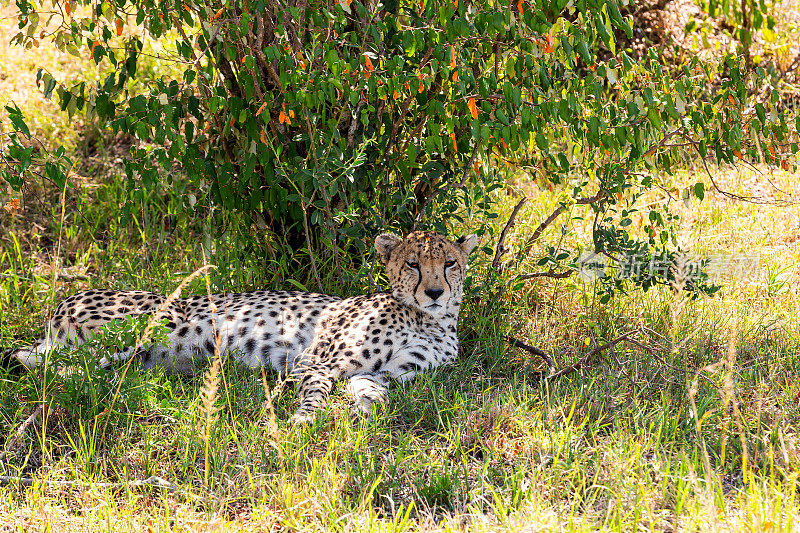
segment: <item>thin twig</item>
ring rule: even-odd
[[[362,109],[366,102],[360,99],[351,118],[351,123],[348,130],[347,139],[347,146],[352,149],[355,145],[355,140],[354,136],[357,128],[359,124],[359,116]]]
[[[401,112],[399,117],[393,124],[391,133],[386,147],[392,146],[393,142],[402,123],[405,119],[415,95],[413,93],[406,97],[401,105]],[[426,66],[432,56],[433,48],[431,47],[427,50],[425,55],[417,68],[420,70]]]
[[[304,231],[306,243],[308,250],[313,274],[318,287],[322,287],[321,279],[318,272],[311,242],[309,224],[308,225],[307,206],[303,205],[302,207]]]
[[[527,280],[531,279],[544,277],[556,279],[564,279],[570,277],[575,271],[571,270],[567,270],[560,272],[551,269],[545,272],[539,272],[527,274],[522,275],[515,279],[520,280]]]
[[[509,231],[514,226],[516,217],[518,213],[527,200],[524,196],[516,205],[508,219],[508,220],[502,231],[498,242],[493,260],[491,266],[494,271],[499,271],[501,257],[508,251],[505,247],[505,240]]]
[[[672,373],[682,373],[687,374],[689,373],[688,369],[678,367],[667,362],[655,348],[645,345],[634,339],[626,337],[625,342],[630,343],[638,347],[647,352],[661,364],[674,372]],[[698,373],[699,377],[703,378],[707,383],[713,386],[717,386],[714,382],[701,373]],[[648,331],[648,328],[643,328],[643,331]]]
[[[415,221],[412,227],[412,231],[416,230],[417,226],[424,215],[430,202],[440,193],[457,188],[463,188],[469,175],[470,171],[477,156],[478,149],[480,144],[478,139],[476,139],[472,154],[464,169],[460,183],[452,183],[436,191],[427,196],[422,206],[419,210],[416,216]]]

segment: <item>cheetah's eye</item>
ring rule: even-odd
[[[449,268],[455,265],[456,261],[452,260],[449,260],[444,263],[445,267],[445,268]]]
[[[415,262],[406,261],[406,264],[409,268],[417,270],[419,269],[419,263]]]

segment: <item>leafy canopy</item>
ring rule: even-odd
[[[135,140],[125,164],[129,195],[122,217],[138,198],[185,179],[194,186],[186,201],[187,213],[211,206],[246,213],[255,223],[297,246],[327,245],[335,254],[343,241],[364,251],[364,237],[388,226],[405,231],[421,225],[442,231],[467,216],[471,222],[493,219],[493,192],[503,185],[506,164],[524,169],[543,185],[566,184],[570,190],[552,220],[576,202],[594,207],[594,250],[616,257],[673,256],[676,246],[670,223],[675,219],[663,205],[648,208],[643,238],[636,238],[630,226],[637,196],[657,184],[658,172],[670,173],[683,153],[722,163],[759,159],[787,167],[787,154],[797,152],[795,124],[780,112],[771,70],[759,67],[749,73],[739,58],[728,54],[716,65],[695,58],[667,69],[655,48],[637,60],[626,46],[635,31],[625,2],[598,0],[520,0],[511,2],[450,0],[212,1],[103,0],[99,2],[18,0],[21,46],[46,38],[62,51],[90,57],[105,76],[100,83],[61,79],[41,69],[38,84],[47,97],[55,94],[64,110],[93,117],[104,130],[126,134]],[[4,146],[3,178],[18,190],[41,163],[48,178],[64,187],[70,163],[62,150],[39,161],[23,140],[29,133],[19,109],[8,107],[14,131]],[[139,71],[145,49],[143,38],[172,50],[166,57],[180,66],[181,76],[146,79]],[[574,267],[574,257],[551,248],[540,264]],[[670,278],[668,272],[634,280],[645,287]],[[682,194],[703,199],[706,187],[700,180]]]

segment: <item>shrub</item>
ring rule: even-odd
[[[250,219],[296,247],[326,244],[336,255],[343,240],[364,251],[367,236],[386,226],[403,231],[426,226],[443,231],[466,215],[479,214],[485,221],[493,218],[493,191],[503,186],[505,164],[523,169],[542,184],[568,186],[569,196],[541,225],[526,248],[573,203],[591,205],[595,214],[594,250],[617,257],[674,257],[677,247],[671,229],[674,218],[665,205],[647,208],[643,239],[629,230],[637,197],[658,184],[660,171],[671,172],[680,154],[690,153],[722,164],[763,157],[768,163],[788,167],[787,154],[797,151],[795,125],[777,110],[778,94],[770,83],[772,72],[763,66],[749,72],[738,58],[729,54],[713,65],[694,59],[667,69],[655,49],[636,59],[623,47],[632,34],[632,20],[616,0],[522,0],[505,3],[460,0],[314,1],[159,2],[148,0],[54,3],[46,10],[27,0],[19,0],[20,46],[41,38],[40,25],[47,13],[57,26],[46,31],[53,46],[90,57],[108,75],[95,86],[80,80],[59,80],[41,70],[38,82],[46,97],[56,93],[63,110],[84,112],[106,129],[136,139],[125,164],[130,204],[176,180],[189,180],[196,190],[185,199],[187,212],[213,205],[247,214]],[[139,35],[175,46],[168,59],[184,66],[182,77],[156,79],[137,95],[129,91],[145,46]],[[20,139],[29,133],[20,113],[10,109],[14,131],[5,147],[3,177],[16,189],[29,177],[35,157]],[[45,162],[45,174],[60,185],[67,181],[65,154],[57,152]],[[575,257],[553,248],[540,264],[575,269]],[[669,280],[670,270],[633,279],[644,287]],[[700,180],[682,193],[702,199],[707,185]],[[701,279],[695,289],[713,291]]]

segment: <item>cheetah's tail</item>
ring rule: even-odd
[[[25,364],[17,357],[16,350],[9,348],[0,348],[0,369],[2,369],[14,376],[21,375],[26,368]]]

